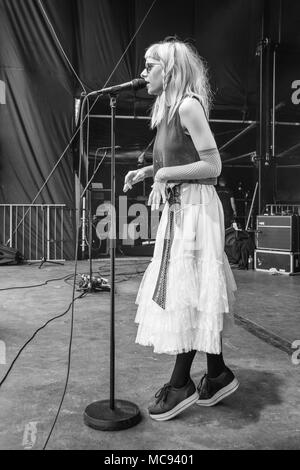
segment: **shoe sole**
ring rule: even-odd
[[[159,421],[163,421],[170,420],[193,404],[196,403],[199,397],[197,390],[195,393],[186,399],[181,402],[175,407],[171,410],[165,413],[161,414],[150,414],[149,412],[149,416],[153,419]]]
[[[210,407],[208,406],[213,406],[236,391],[239,386],[239,382],[235,377],[232,382],[225,387],[220,390],[211,398],[207,400],[202,400],[198,399],[196,403],[199,406],[205,406]]]

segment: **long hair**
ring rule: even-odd
[[[200,99],[208,118],[211,105],[211,99],[212,95],[208,79],[208,72],[205,62],[191,45],[178,40],[164,40],[149,47],[145,54],[145,59],[152,58],[159,61],[162,67],[163,83],[163,92],[157,97],[152,109],[151,118],[151,128],[158,126],[167,113],[167,123],[171,121],[181,100],[186,96],[196,96]]]

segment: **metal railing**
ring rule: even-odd
[[[59,261],[64,261],[64,214],[67,207],[63,204],[36,204],[32,205],[28,204],[0,204],[0,243],[13,248],[21,253],[27,261],[38,261],[43,258],[48,260]]]
[[[288,215],[293,214],[300,215],[300,205],[298,204],[288,204],[284,203],[286,204],[267,204],[266,207],[266,212],[270,215]]]

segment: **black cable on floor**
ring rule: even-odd
[[[73,339],[74,315],[74,301],[71,302],[72,306],[71,319],[70,335],[68,355],[67,376],[66,375],[65,385],[60,403],[50,431],[43,447],[43,450],[45,450],[49,441],[57,421],[59,416],[66,393],[69,379],[71,364],[72,343]],[[78,274],[77,273],[78,255],[77,257],[78,249],[78,230],[76,230],[76,248],[75,267],[74,271],[73,294],[73,299],[75,294],[76,279]],[[78,298],[82,296],[87,294],[87,292],[83,292]],[[137,273],[133,273],[134,275]]]
[[[62,280],[67,280],[72,278],[73,276],[73,274],[68,274],[63,277],[59,278],[51,279],[47,280],[44,282],[40,284],[24,286],[17,286],[13,287],[1,288],[0,291],[5,291],[19,289],[23,289],[39,287],[45,285],[46,285],[50,282],[52,282]]]
[[[67,373],[65,381],[65,384],[62,396],[51,428],[44,445],[42,450],[45,450],[49,441],[57,421],[59,416],[66,393],[68,385],[70,373],[71,365],[72,344],[73,340],[74,320],[74,306],[75,300],[82,297],[82,296],[86,295],[86,292],[82,292],[79,296],[75,298],[76,283],[77,273],[78,257],[79,237],[79,227],[77,224],[76,228],[75,249],[75,263],[74,268],[73,281],[72,300],[69,308],[71,307],[70,333],[69,345],[68,350],[68,356]]]
[[[9,368],[3,378],[0,382],[0,388],[2,386],[9,374],[18,358],[26,347],[34,338],[37,334],[40,331],[44,328],[50,323],[55,320],[62,317],[67,314],[71,307],[73,303],[73,299],[67,310],[61,314],[54,317],[49,320],[43,325],[35,331],[28,341],[22,346],[13,360]],[[83,293],[74,299],[74,301],[77,300],[85,295],[85,293]]]

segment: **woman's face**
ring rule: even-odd
[[[162,67],[159,61],[148,57],[145,63],[145,69],[142,71],[141,76],[147,83],[147,88],[148,94],[153,95],[160,95],[163,90],[163,84]]]

